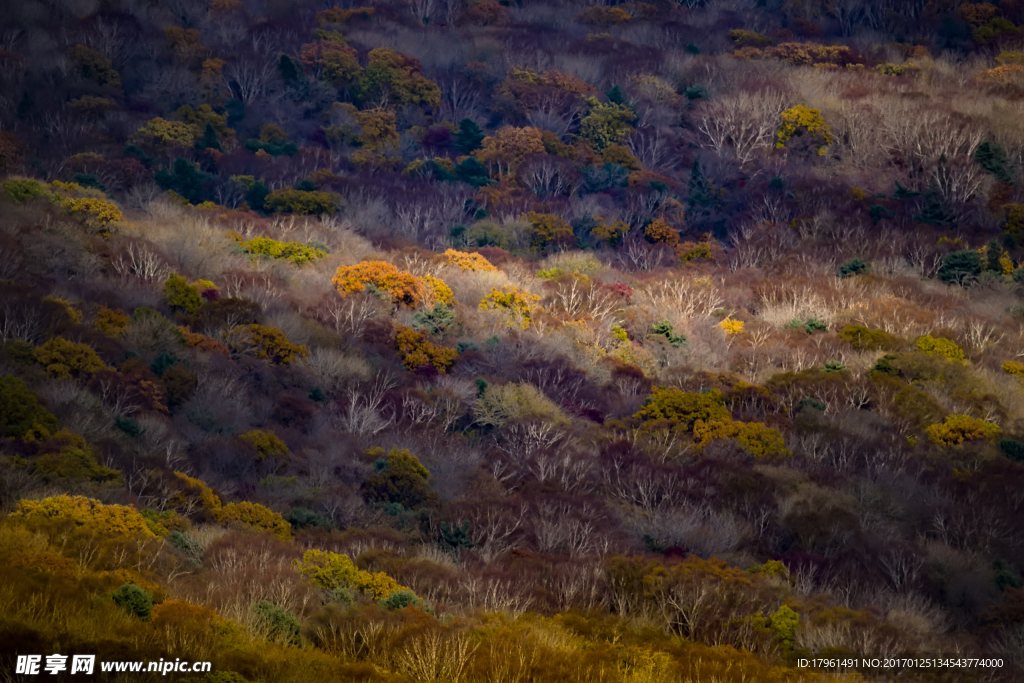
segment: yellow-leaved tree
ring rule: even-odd
[[[427,292],[426,298],[424,302],[426,305],[437,304],[450,307],[456,304],[453,291],[449,285],[440,279],[430,275],[423,275],[420,279]]]
[[[561,426],[567,426],[571,423],[564,411],[541,391],[531,384],[526,382],[489,385],[477,400],[473,409],[473,416],[479,424],[500,427],[511,421],[530,421],[545,422]]]
[[[742,321],[729,318],[723,320],[719,323],[719,327],[728,334],[731,335],[738,334],[742,332],[744,328],[744,322]]]
[[[784,439],[780,432],[759,422],[743,422],[729,419],[706,421],[698,420],[694,425],[693,432],[698,449],[702,449],[716,440],[733,440],[743,451],[756,458],[790,457],[792,453],[786,447]]]
[[[60,495],[46,498],[37,501],[27,500],[20,501],[17,509],[11,516],[40,521],[69,521],[80,527],[87,527],[94,531],[115,535],[136,535],[153,539],[155,536],[138,510],[128,506],[104,504],[97,500],[81,496]]]
[[[1002,432],[1001,428],[996,424],[965,415],[951,415],[946,417],[943,423],[930,425],[925,430],[929,440],[938,445],[945,446],[954,446],[962,444],[966,441],[983,440],[992,440],[999,436]]]
[[[666,420],[674,423],[685,431],[693,430],[697,422],[722,422],[731,420],[732,416],[725,406],[722,393],[716,389],[702,393],[686,392],[675,388],[653,387],[651,394],[634,417],[643,420]]]
[[[278,463],[282,465],[286,463],[291,455],[290,449],[274,432],[265,430],[251,430],[237,436],[238,440],[254,453],[257,460],[262,463],[268,461]]]
[[[291,525],[279,514],[262,505],[246,501],[231,503],[221,508],[214,517],[222,524],[241,526],[255,531],[266,531],[283,540],[291,540]]]
[[[222,507],[222,503],[219,497],[206,483],[196,478],[191,477],[181,472],[173,472],[174,479],[172,484],[177,490],[168,498],[167,507],[178,510],[187,515],[200,510],[212,517],[216,517]]]
[[[332,593],[340,590],[358,592],[368,596],[375,601],[384,600],[397,591],[408,589],[383,572],[371,573],[357,568],[347,554],[311,549],[305,552],[301,560],[295,560],[292,565],[297,571],[307,577],[316,585]]]
[[[563,218],[555,214],[531,212],[527,213],[527,218],[532,227],[531,244],[534,248],[542,250],[550,246],[571,243],[574,238],[573,228],[570,223]]]
[[[940,337],[934,337],[930,335],[924,335],[916,340],[915,344],[916,348],[930,355],[936,355],[944,357],[951,361],[965,363],[967,362],[965,354],[961,347],[952,340]]]
[[[824,156],[827,152],[828,147],[834,140],[830,127],[825,120],[818,109],[812,109],[800,104],[782,112],[781,116],[782,122],[777,133],[776,149],[795,148],[798,139],[804,148],[812,148],[818,156]]]
[[[458,357],[458,350],[434,344],[430,342],[426,335],[406,326],[398,325],[395,329],[395,344],[406,368],[413,370],[425,365],[430,365],[443,374],[454,364]]]
[[[98,372],[108,367],[90,346],[84,343],[75,342],[59,337],[53,337],[35,351],[36,360],[43,366],[49,375],[57,379],[88,379]]]
[[[249,354],[275,365],[287,365],[307,356],[309,352],[306,346],[293,343],[286,336],[283,331],[278,328],[254,324],[236,326],[224,334],[224,339],[229,349],[236,354]]]
[[[68,214],[79,219],[88,227],[97,233],[105,236],[109,234],[110,229],[122,223],[124,219],[124,215],[116,204],[108,200],[88,197],[66,199],[61,205]]]
[[[536,303],[542,298],[513,286],[507,286],[499,289],[494,287],[487,296],[480,302],[479,307],[485,310],[498,310],[504,312],[507,318],[507,324],[511,327],[518,327],[526,330],[531,324]]]

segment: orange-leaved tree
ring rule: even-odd
[[[545,147],[540,129],[530,127],[518,128],[510,126],[505,126],[483,140],[483,148],[473,153],[477,160],[491,168],[500,175],[507,175],[512,173],[528,156],[545,153]]]
[[[225,355],[229,355],[229,349],[225,345],[209,336],[192,332],[188,326],[180,326],[177,328],[181,335],[186,345],[203,351]]]
[[[401,270],[386,261],[364,261],[354,265],[339,267],[332,283],[341,295],[364,291],[368,286],[390,295],[394,304],[414,307],[423,301],[426,295],[422,282],[412,274]]]
[[[1008,87],[1024,88],[1024,65],[1020,64],[1002,64],[992,68],[978,73],[975,77],[978,82],[985,85],[1005,88]]]
[[[644,229],[644,235],[649,242],[666,244],[672,247],[676,246],[679,242],[679,232],[668,224],[663,218],[656,218],[647,225]]]
[[[493,265],[482,255],[475,253],[463,252],[452,249],[448,249],[443,253],[443,257],[451,264],[457,266],[464,271],[466,270],[484,272],[496,272],[497,268]]]

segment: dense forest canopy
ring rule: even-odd
[[[1011,681],[1024,674],[1024,83],[1024,2],[967,3],[956,0],[698,0],[610,3],[485,0],[384,0],[357,5],[305,0],[7,0],[0,3],[0,624],[0,672],[22,654],[96,654],[100,660],[210,660],[213,673],[170,677],[208,683],[312,681],[583,682],[890,680],[895,672],[860,666],[837,672],[797,666],[801,657],[963,654],[1002,661],[1001,669],[917,669],[899,674],[906,681]]]

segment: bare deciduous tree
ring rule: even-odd
[[[28,302],[7,297],[0,305],[0,340],[5,341],[10,339],[34,343],[40,341],[48,324],[40,310]]]
[[[170,268],[158,254],[146,244],[130,242],[122,253],[116,255],[111,259],[111,263],[116,273],[123,278],[133,276],[147,282],[160,282],[166,279],[170,272]]]
[[[647,128],[636,130],[627,140],[627,146],[632,154],[647,168],[667,171],[673,169],[677,164],[678,158],[674,152],[672,137],[664,131]]]
[[[437,10],[438,0],[408,0],[408,8],[411,15],[415,20],[424,24],[430,24]]]
[[[879,561],[894,589],[899,591],[914,582],[923,565],[923,559],[911,550],[904,547],[893,547],[879,557]]]
[[[447,76],[438,78],[437,83],[441,90],[442,101],[439,110],[439,117],[453,121],[460,121],[465,118],[475,120],[481,117],[482,113],[480,94],[465,78],[460,72]],[[461,3],[456,0],[446,0],[446,7]]]
[[[276,72],[276,59],[267,55],[251,55],[243,57],[239,57],[224,67],[224,78],[227,85],[240,101],[248,105],[258,98],[267,94],[269,87]]]
[[[408,642],[398,657],[400,668],[419,681],[443,681],[447,683],[459,683],[467,679],[469,663],[473,654],[479,645],[470,641],[465,635],[448,633],[437,628],[421,634]]]
[[[567,195],[571,197],[577,193],[581,185],[579,175],[568,161],[547,155],[539,155],[524,162],[518,169],[518,176],[534,193],[540,196],[546,196]]]
[[[370,435],[379,433],[395,422],[396,415],[383,407],[385,394],[397,385],[393,378],[389,375],[378,373],[373,382],[368,385],[352,386],[347,393],[347,404],[336,417],[337,424],[348,432],[360,435]]]
[[[780,121],[779,116],[786,104],[782,93],[774,90],[755,92],[741,90],[703,106],[696,118],[697,128],[701,135],[700,144],[721,154],[730,149],[742,165],[748,164],[759,151],[772,147]]]

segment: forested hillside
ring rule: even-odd
[[[0,4],[0,681],[14,681],[15,654],[96,654],[100,660],[211,660],[212,675],[98,674],[98,680],[228,683],[335,681],[479,682],[1014,681],[1024,672],[1024,2],[941,0],[693,0],[605,4],[480,0],[384,0],[361,6],[302,0],[9,0]],[[1003,669],[827,672],[796,666],[801,657],[943,654],[1001,658]]]

